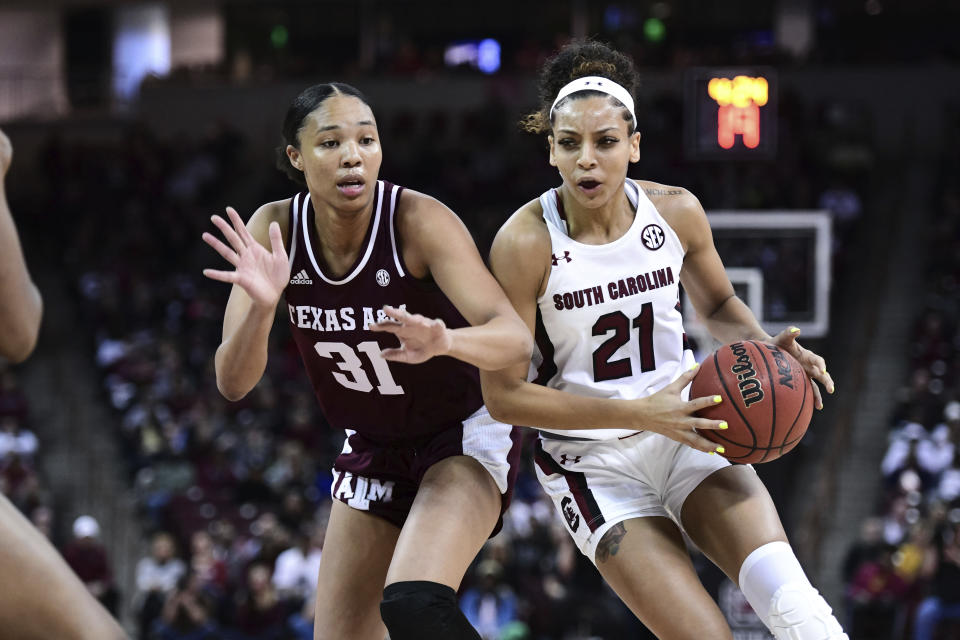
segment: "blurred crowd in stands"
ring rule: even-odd
[[[860,539],[849,551],[843,566],[852,640],[923,640],[960,638],[960,190],[955,179],[960,167],[960,112],[954,112],[939,168],[940,175],[933,198],[934,220],[926,235],[929,251],[923,257],[925,287],[922,306],[916,316],[908,359],[910,372],[899,393],[888,436],[889,444],[881,465],[883,488],[876,515],[863,522]]]
[[[230,204],[246,219],[261,202],[290,196],[297,188],[272,167],[272,149],[252,149],[242,134],[218,122],[202,137],[159,138],[145,125],[130,125],[117,140],[93,140],[52,134],[40,150],[33,192],[44,200],[29,207],[38,214],[24,222],[32,256],[75,276],[79,340],[86,336],[102,378],[103,402],[112,407],[124,468],[135,491],[149,545],[137,566],[135,592],[127,595],[142,640],[311,638],[315,580],[330,499],[331,466],[344,438],[324,424],[283,319],[274,326],[267,372],[258,387],[239,403],[227,403],[216,390],[212,367],[228,288],[202,279],[201,267],[218,266],[221,260],[200,241],[201,232],[210,228],[209,215]],[[842,234],[858,220],[872,154],[870,125],[853,105],[805,105],[796,95],[781,98],[781,152],[775,163],[738,162],[704,168],[685,162],[679,133],[680,105],[677,96],[645,96],[642,159],[631,175],[688,187],[709,208],[828,208]],[[554,639],[646,637],[642,628],[577,551],[534,477],[529,449],[503,532],[489,543],[463,582],[461,606],[486,639]],[[515,131],[520,114],[493,100],[468,113],[378,111],[385,155],[381,177],[441,198],[463,217],[484,254],[497,228],[509,213],[557,182],[542,141]],[[11,372],[0,374],[0,442],[4,489],[27,514],[47,506],[30,463],[38,445],[25,429],[26,409]],[[80,533],[94,530],[86,520]]]

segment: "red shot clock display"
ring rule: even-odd
[[[770,68],[696,68],[688,71],[685,81],[685,135],[687,150],[692,157],[705,159],[772,158],[776,150],[776,74]]]

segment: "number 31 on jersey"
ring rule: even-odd
[[[372,366],[377,383],[376,390],[383,395],[400,395],[405,393],[403,388],[396,383],[389,368],[388,362],[381,357],[381,346],[375,341],[368,341],[357,344],[356,349],[343,343],[333,342],[317,342],[314,346],[315,350],[321,357],[335,359],[340,372],[334,371],[332,376],[345,388],[365,393],[373,391],[374,386],[364,369],[363,362],[357,354],[357,350],[366,356]]]

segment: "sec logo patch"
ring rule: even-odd
[[[658,224],[649,224],[641,231],[641,240],[645,247],[651,250],[657,250],[664,244],[665,236],[663,229]]]

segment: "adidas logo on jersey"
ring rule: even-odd
[[[297,284],[305,284],[307,285],[312,284],[312,279],[310,279],[305,269],[303,269],[293,277],[290,281],[290,285]]]

